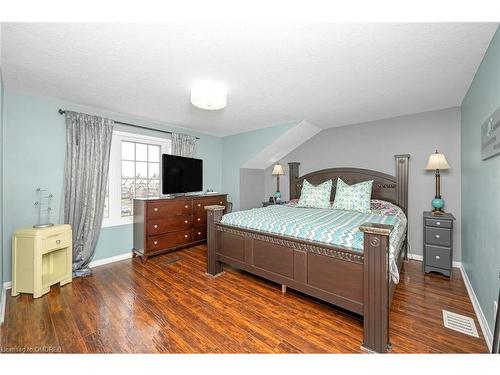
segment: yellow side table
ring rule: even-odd
[[[26,228],[15,231],[12,240],[12,296],[16,296],[20,293],[33,293],[33,298],[37,298],[50,291],[50,286],[58,283],[62,286],[72,281],[72,231],[70,225],[65,224],[44,228]]]

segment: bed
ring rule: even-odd
[[[315,185],[331,179],[333,183],[331,202],[335,196],[335,183],[339,177],[349,185],[373,179],[372,204],[393,204],[395,209],[388,212],[384,211],[388,206],[379,207],[382,211],[378,212],[376,206],[371,214],[356,214],[334,210],[296,208],[293,204],[282,206],[271,206],[250,211],[243,211],[223,216],[223,206],[207,206],[208,234],[207,273],[215,278],[223,272],[224,263],[281,284],[284,290],[288,287],[333,304],[357,314],[363,316],[363,341],[360,345],[368,351],[384,353],[390,350],[389,337],[389,308],[401,268],[407,252],[407,231],[406,218],[408,206],[408,177],[409,155],[395,155],[395,176],[371,170],[355,168],[331,168],[299,176],[299,163],[289,163],[290,200],[298,199],[305,179]]]

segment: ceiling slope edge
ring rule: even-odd
[[[305,120],[304,120],[285,132],[274,141],[263,149],[256,155],[245,163],[241,168],[256,169],[265,169],[278,161],[302,144],[307,141],[323,129]]]

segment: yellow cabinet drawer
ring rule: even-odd
[[[71,240],[71,232],[66,232],[64,233],[56,234],[42,239],[42,254],[60,248],[64,248],[70,246]]]

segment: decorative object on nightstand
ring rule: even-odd
[[[432,201],[432,205],[433,209],[432,211],[433,215],[443,215],[444,213],[443,206],[444,208],[444,201],[441,197],[440,188],[440,170],[446,170],[451,168],[446,159],[445,155],[440,153],[436,149],[436,153],[430,155],[425,169],[435,171],[435,182],[436,190],[435,197]]]
[[[275,164],[272,173],[272,175],[277,177],[277,190],[275,194],[276,201],[278,204],[281,200],[281,195],[279,187],[279,179],[281,175],[284,175],[284,172],[282,166],[279,164]]]
[[[428,211],[423,213],[423,220],[424,230],[423,232],[424,272],[427,273],[434,271],[442,274],[451,278],[452,272],[453,246],[453,222],[455,219],[451,213],[444,213],[438,218],[431,212]]]
[[[48,192],[45,189],[37,188],[36,191],[38,195],[38,200],[33,204],[38,211],[38,223],[35,225],[33,225],[33,228],[44,228],[49,227],[55,225],[50,222],[50,218],[52,209],[51,204],[52,204],[53,194]]]
[[[33,298],[37,298],[50,291],[50,286],[58,283],[62,286],[72,281],[72,231],[70,225],[66,224],[40,228],[27,228],[15,230],[12,240],[12,296],[16,296],[20,293],[33,293]]]

